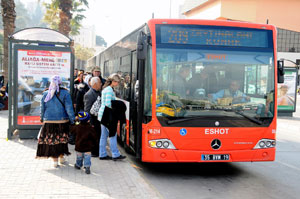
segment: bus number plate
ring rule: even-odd
[[[217,161],[222,160],[220,161],[225,160],[229,160],[229,154],[210,154],[212,155],[206,154],[202,154],[201,159],[201,160],[206,161]]]

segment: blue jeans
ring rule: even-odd
[[[76,152],[76,164],[78,167],[82,167],[84,161],[84,167],[90,167],[91,165],[91,153],[89,152],[84,153],[78,152]]]
[[[101,135],[99,147],[99,157],[103,157],[107,156],[106,146],[107,142],[107,139],[109,135],[109,131],[108,130],[105,126],[101,124]],[[116,135],[112,137],[108,138],[110,139],[110,148],[112,155],[113,158],[121,156],[120,155],[120,153],[117,147],[117,132]]]

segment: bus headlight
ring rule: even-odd
[[[259,149],[270,148],[274,148],[276,145],[276,141],[271,139],[262,139],[258,141],[254,148],[255,149]]]
[[[168,139],[157,139],[155,140],[151,140],[149,141],[149,145],[151,148],[164,149],[176,149],[172,142]]]

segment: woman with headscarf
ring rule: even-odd
[[[68,91],[64,88],[60,87],[62,82],[60,76],[53,76],[48,90],[45,91],[41,100],[41,112],[40,119],[42,123],[42,126],[38,142],[36,158],[53,158],[54,163],[54,167],[58,167],[58,158],[62,165],[64,162],[64,155],[69,155],[68,144],[69,125],[74,123],[75,117],[72,104],[71,97]]]

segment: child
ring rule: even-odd
[[[76,137],[75,144],[76,158],[76,162],[74,166],[76,169],[80,169],[83,165],[84,166],[86,174],[90,174],[91,160],[91,153],[93,146],[96,142],[96,133],[94,129],[90,124],[89,122],[90,116],[87,112],[79,112],[78,114],[78,118],[80,122],[80,124],[76,125],[71,129],[71,133],[73,133]]]

